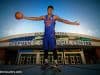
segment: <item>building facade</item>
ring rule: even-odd
[[[93,64],[100,63],[100,39],[95,37],[81,34],[71,33],[60,32],[56,32],[56,47],[58,55],[58,63],[61,64]],[[43,34],[42,32],[36,32],[38,33],[34,33],[22,34],[16,35],[5,37],[0,39],[0,64],[19,64],[17,65],[22,64],[43,64],[43,48],[42,44]],[[51,51],[49,51],[49,55],[48,58],[50,63],[53,64],[53,56]]]

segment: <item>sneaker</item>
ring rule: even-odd
[[[55,65],[51,65],[51,68],[53,68],[57,69],[57,71],[61,72],[61,70],[58,66],[58,64],[53,64]]]
[[[45,70],[49,65],[49,63],[44,63],[41,67],[42,70]]]

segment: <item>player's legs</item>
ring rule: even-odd
[[[41,67],[42,70],[44,70],[49,66],[48,61],[48,49],[49,51],[48,43],[48,39],[44,37],[43,40],[43,44],[44,54],[43,65]]]
[[[48,38],[43,38],[43,43],[44,55],[43,63],[46,64],[44,63],[48,63],[48,52],[49,48],[48,45],[49,47],[48,42]]]
[[[44,54],[44,63],[48,63],[48,51],[51,50],[52,50],[53,54],[54,63],[57,64],[59,64],[57,62],[58,54],[57,56],[56,43],[56,39],[54,38],[44,38],[43,41]]]
[[[56,67],[57,68],[58,63],[57,62],[58,54],[57,56],[56,43],[56,39],[54,38],[46,38],[44,39],[43,40],[44,53],[44,62],[43,66],[41,66],[42,71],[43,70],[47,68],[49,66],[48,61],[48,51],[51,50],[52,50],[53,53],[54,65],[50,66],[52,67]]]
[[[57,50],[53,50],[53,54],[54,64],[58,65],[56,64],[58,64],[57,60],[58,56],[57,54]]]
[[[48,50],[44,50],[44,61],[42,62],[47,63],[48,63]]]
[[[49,47],[51,51],[52,49],[53,54],[54,64],[59,64],[57,62],[58,54],[57,56],[56,44],[56,39],[54,38],[50,38],[49,41]]]

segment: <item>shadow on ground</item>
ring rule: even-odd
[[[61,72],[54,73],[56,72],[50,69],[44,72],[40,69],[40,65],[16,65],[18,66],[14,65],[0,65],[0,75],[3,75],[1,74],[6,75],[100,75],[100,64],[95,64],[91,65],[60,65]],[[15,74],[13,73],[4,74],[1,72],[5,72],[3,71],[6,71],[11,72],[12,71],[17,72]],[[17,73],[19,71],[21,71],[21,73]]]

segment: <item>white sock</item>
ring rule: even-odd
[[[45,59],[45,63],[48,63],[48,59]]]
[[[58,64],[57,60],[54,60],[54,64]]]

